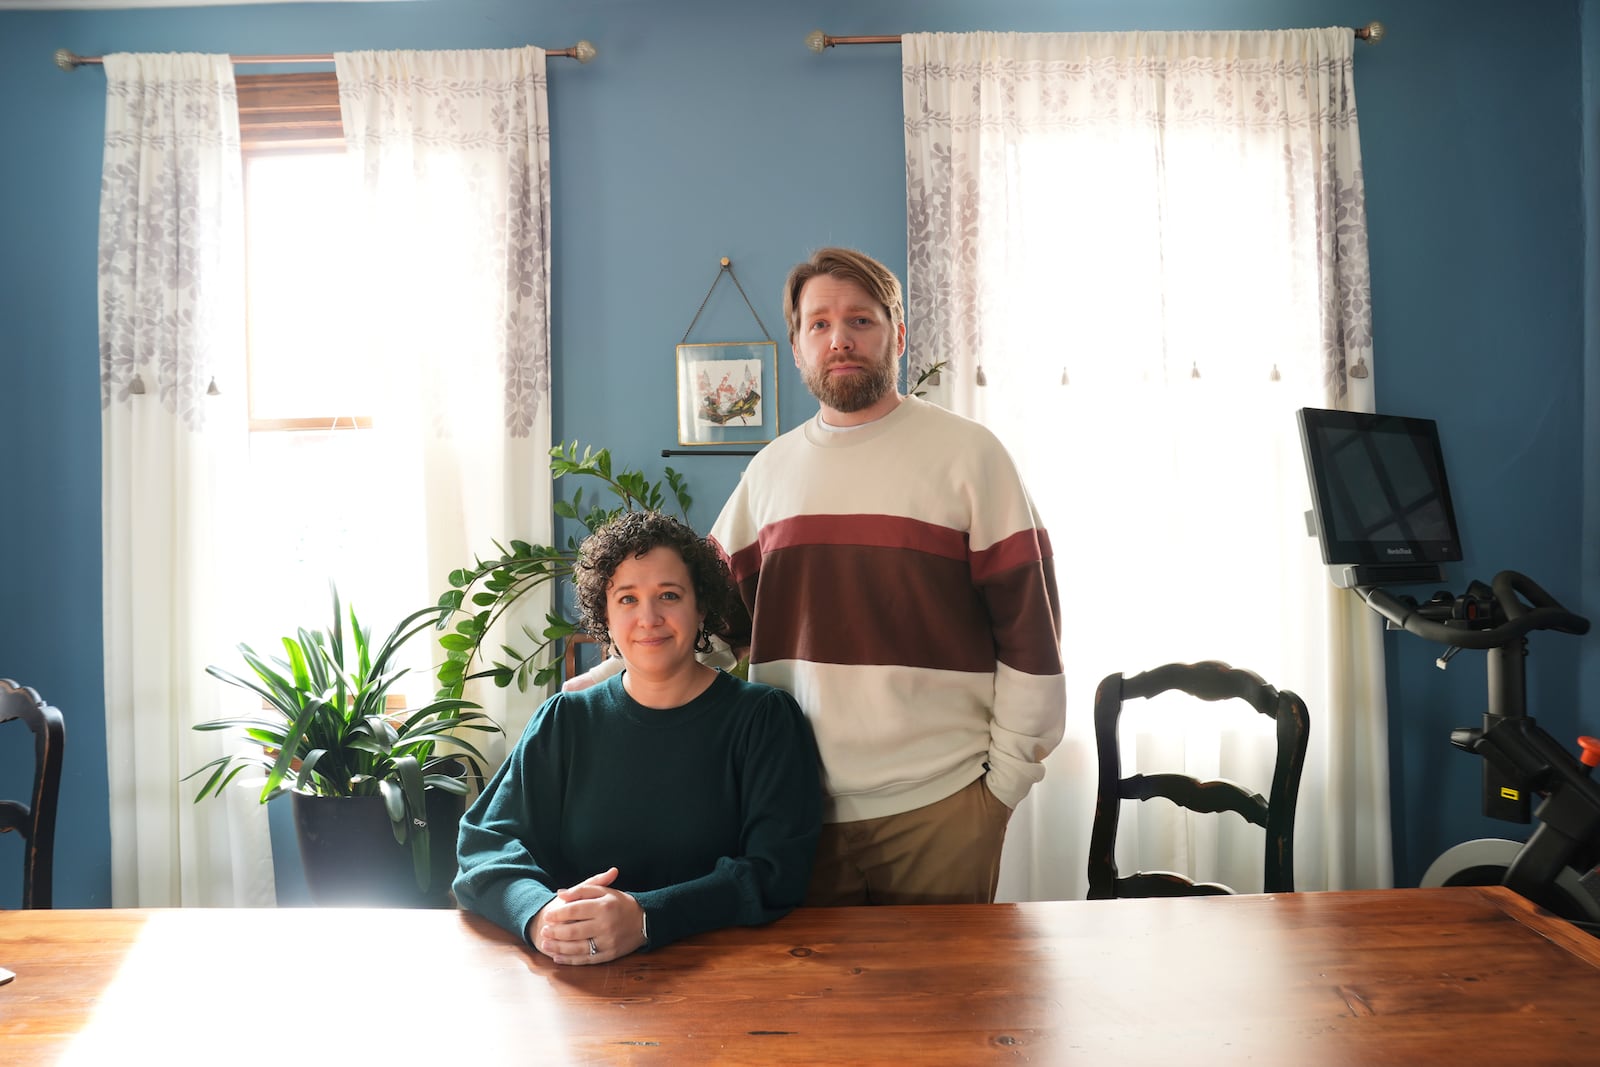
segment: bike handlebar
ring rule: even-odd
[[[1515,571],[1502,571],[1493,578],[1492,587],[1498,610],[1505,620],[1487,628],[1470,628],[1434,621],[1422,613],[1414,602],[1406,603],[1375,586],[1358,586],[1357,591],[1371,608],[1398,627],[1424,639],[1459,648],[1485,649],[1503,646],[1534,630],[1547,629],[1578,635],[1586,634],[1591,626],[1587,619],[1569,611],[1531,579]],[[1523,596],[1532,604],[1524,605]]]

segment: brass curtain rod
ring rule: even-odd
[[[805,40],[808,48],[819,54],[826,48],[838,45],[901,43],[903,35],[840,36],[829,36],[819,29],[808,34]],[[1380,21],[1373,21],[1364,26],[1353,30],[1354,36],[1375,45],[1386,35],[1386,29]]]
[[[229,57],[233,64],[305,63],[331,63],[335,60],[333,54],[305,54],[301,55],[233,55]],[[69,71],[83,65],[103,65],[103,56],[79,56],[62,47],[54,52],[54,62],[62,70]],[[545,51],[546,56],[572,57],[585,65],[597,55],[595,47],[588,40],[581,40],[573,47]]]

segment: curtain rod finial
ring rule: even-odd
[[[574,57],[582,64],[586,64],[596,57],[597,51],[594,45],[588,40],[579,40],[573,49]]]
[[[71,71],[80,65],[78,57],[72,52],[65,48],[58,48],[53,54],[53,60],[56,66],[64,71]]]
[[[807,48],[816,53],[821,54],[830,42],[822,30],[816,28],[806,36],[805,41]]]
[[[1383,39],[1386,33],[1386,28],[1382,22],[1374,20],[1368,24],[1357,34],[1371,44],[1376,44]]]

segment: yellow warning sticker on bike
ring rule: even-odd
[[[1500,794],[1503,799],[1514,801],[1520,800],[1520,791],[1512,788],[1502,787],[1500,790]]]

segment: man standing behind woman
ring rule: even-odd
[[[724,553],[749,616],[749,631],[732,633],[731,643],[750,647],[749,678],[793,693],[815,730],[828,795],[807,905],[990,902],[995,896],[1004,832],[1012,810],[1044,772],[1042,762],[1063,737],[1065,706],[1058,595],[1049,540],[1010,455],[986,427],[897,390],[898,361],[906,346],[901,286],[884,265],[857,251],[826,247],[792,270],[784,288],[784,312],[796,366],[820,406],[819,414],[766,446],[751,462],[713,527],[711,539]]]
[[[680,522],[656,512],[623,513],[594,532],[580,547],[576,581],[584,628],[620,655],[625,671],[581,692],[557,694],[543,704],[513,751],[460,822],[459,872],[453,887],[459,903],[515,933],[559,964],[601,963],[703,931],[772,921],[801,903],[818,835],[821,801],[816,748],[806,721],[788,693],[725,674],[698,663],[696,652],[711,649],[705,631],[720,628],[734,598],[725,567],[712,546]]]

